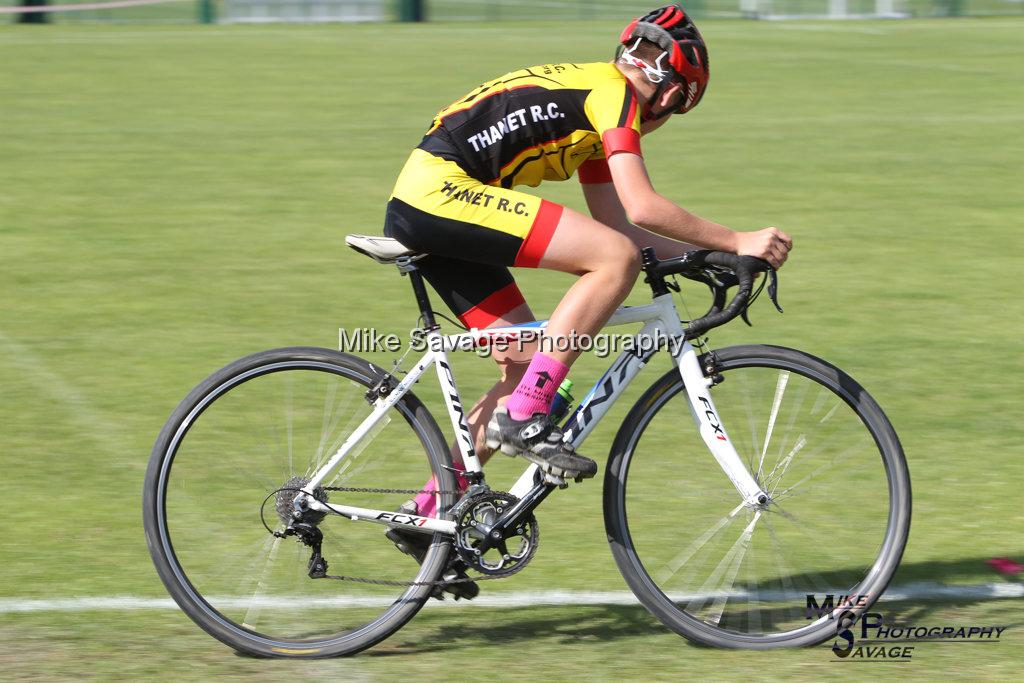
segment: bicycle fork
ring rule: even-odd
[[[657,299],[667,299],[672,315],[662,317],[661,321],[665,326],[669,339],[681,341],[670,345],[670,350],[679,370],[693,418],[699,430],[701,438],[741,497],[743,506],[753,508],[766,506],[770,501],[770,496],[758,484],[735,449],[715,406],[709,390],[715,383],[713,366],[706,375],[702,370],[695,348],[685,337],[682,325],[679,321],[669,294]]]

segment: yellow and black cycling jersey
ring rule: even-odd
[[[484,184],[508,188],[520,185],[537,186],[544,180],[564,180],[572,176],[584,161],[602,159],[621,150],[639,154],[640,122],[637,97],[631,85],[613,63],[572,64],[565,63],[531,67],[509,73],[480,86],[437,114],[419,149],[459,165],[468,175]]]
[[[508,270],[509,266],[538,268],[563,215],[563,206],[512,188],[519,185],[536,186],[545,180],[566,180],[579,170],[580,183],[601,183],[611,181],[606,158],[619,152],[640,153],[639,103],[631,84],[612,63],[576,64],[567,63],[529,67],[485,83],[439,113],[417,149],[413,150],[400,174],[388,204],[384,233],[426,256],[416,264],[452,310],[469,326],[486,327],[526,302]]]

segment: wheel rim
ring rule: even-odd
[[[854,409],[855,398],[842,389],[835,395],[825,386],[826,376],[800,364],[762,358],[733,360],[722,364],[724,382],[711,390],[729,437],[752,473],[776,499],[762,512],[741,507],[734,488],[702,445],[691,420],[681,417],[689,411],[678,382],[652,402],[626,450],[620,471],[629,478],[619,497],[633,569],[649,602],[657,603],[662,616],[690,633],[742,645],[811,641],[827,627],[828,612],[807,614],[808,594],[823,606],[827,595],[867,594],[872,603],[895,569],[905,537],[900,513],[904,506],[896,481],[900,472],[883,458],[880,445],[888,435],[871,432]]]
[[[362,374],[340,366],[314,361],[283,361],[250,369],[219,384],[194,406],[169,440],[159,476],[157,508],[160,540],[177,584],[191,602],[219,625],[241,637],[269,645],[304,643],[325,647],[360,637],[401,615],[428,592],[424,587],[389,587],[307,578],[310,549],[294,538],[271,537],[260,521],[259,508],[264,499],[294,476],[309,477],[372,410],[364,398],[369,380]],[[419,489],[432,476],[424,444],[411,427],[413,415],[402,401],[322,485]],[[324,534],[323,553],[330,563],[329,573],[407,582],[431,578],[441,553],[439,544],[430,551],[422,569],[384,538],[384,527],[330,516],[319,525]],[[388,496],[331,492],[331,501],[385,510],[395,508],[410,495]],[[271,498],[263,512],[272,529],[283,529]]]

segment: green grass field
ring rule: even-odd
[[[153,440],[172,408],[203,377],[236,357],[265,348],[295,344],[336,346],[339,327],[373,326],[404,335],[416,319],[405,281],[343,248],[346,232],[378,232],[393,178],[437,110],[482,80],[529,62],[606,60],[618,25],[594,22],[555,42],[541,24],[308,27],[0,27],[0,501],[0,600],[101,596],[166,597],[145,549],[140,512],[142,477]],[[1024,556],[1022,384],[1020,284],[1024,92],[1020,88],[1024,19],[811,23],[704,22],[715,78],[701,108],[657,133],[645,146],[656,187],[692,210],[735,227],[781,226],[797,244],[782,274],[783,317],[759,304],[752,329],[737,324],[713,334],[714,345],[764,342],[795,346],[827,358],[853,374],[884,406],[904,442],[914,488],[914,525],[896,585],[925,581],[959,585],[1001,581],[983,563],[989,556]],[[88,678],[385,680],[433,671],[425,677],[500,675],[606,679],[810,679],[879,675],[835,666],[827,649],[760,653],[717,652],[691,646],[637,607],[556,607],[548,608],[427,610],[389,641],[358,658],[314,663],[266,662],[237,657],[174,610],[0,613],[0,666],[5,678],[46,681]],[[623,590],[600,524],[600,485],[596,481],[557,494],[539,510],[545,543],[530,569],[487,592],[539,589]],[[1024,613],[1019,600],[884,603],[888,612],[911,624],[1007,624],[1006,642],[983,648],[924,646],[901,674],[912,678],[1009,679],[1019,673]],[[521,283],[536,311],[548,312],[571,281],[564,275],[529,272]],[[466,355],[455,364],[465,394],[481,392],[494,377],[491,364]],[[588,442],[587,452],[603,462],[617,423],[646,382],[640,382]],[[571,182],[543,188],[547,197],[582,209],[579,189]],[[488,477],[497,488],[507,484],[519,466],[502,458]],[[586,358],[572,372],[579,385],[600,371],[602,361]],[[854,495],[843,511],[857,524]],[[417,390],[437,407],[436,391]]]

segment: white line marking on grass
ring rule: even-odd
[[[90,439],[98,445],[104,453],[123,450],[124,439],[120,435],[120,428],[94,408],[92,402],[75,387],[51,369],[40,355],[11,338],[0,329],[0,350],[16,361],[20,370],[31,376],[34,381],[33,387],[52,400],[63,406],[69,416],[77,422],[80,428],[78,436]],[[145,468],[147,462],[136,459],[126,459],[119,462],[118,466],[126,464],[140,470]]]
[[[634,595],[627,591],[590,591],[550,590],[484,594],[471,601],[429,601],[427,607],[513,608],[517,607],[631,605],[639,604]],[[126,611],[162,609],[178,609],[176,604],[171,598],[148,598],[128,596],[108,596],[46,599],[0,598],[0,614],[46,612]],[[995,583],[972,585],[949,585],[930,582],[924,582],[892,587],[881,597],[881,602],[930,599],[1004,599],[1024,597],[1024,584],[1010,583]],[[345,608],[383,607],[392,603],[395,598],[384,596],[337,596],[303,601],[305,606],[311,608]],[[260,598],[260,604],[263,609],[295,608],[297,599],[293,597]],[[212,603],[223,609],[234,609],[251,607],[252,597],[211,599]],[[762,592],[758,601],[765,602],[782,596]],[[697,595],[672,595],[678,599],[693,598]],[[733,592],[732,597],[742,597],[742,592]],[[834,594],[845,594],[843,590],[835,589]],[[719,595],[710,592],[709,597]]]

